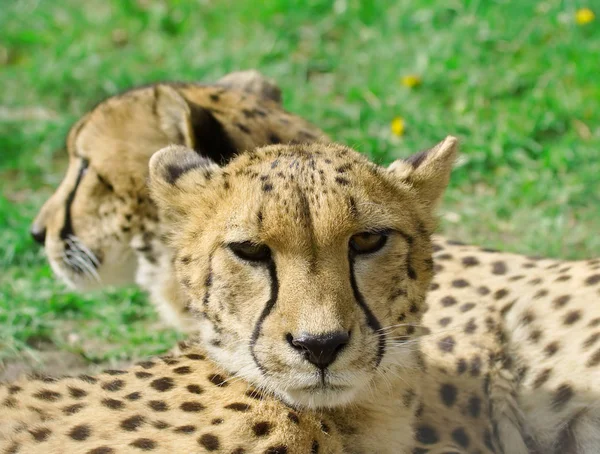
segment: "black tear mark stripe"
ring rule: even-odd
[[[74,186],[67,198],[65,206],[65,217],[63,226],[59,234],[61,240],[65,240],[71,236],[74,236],[74,232],[72,224],[71,208],[75,197],[76,192],[84,174],[89,165],[89,161],[83,158],[79,169],[77,178]]]
[[[356,301],[366,316],[368,326],[374,331],[374,333],[378,338],[378,348],[375,367],[378,367],[385,353],[385,344],[386,340],[384,334],[380,335],[382,326],[379,321],[371,311],[365,301],[363,296],[358,287],[355,276],[355,264],[356,254],[349,248],[348,261],[349,259],[349,266],[350,280],[354,296]]]
[[[191,110],[191,123],[194,142],[194,150],[199,154],[208,158],[221,165],[225,164],[238,154],[240,150],[236,146],[231,138],[227,133],[221,122],[217,120],[210,110],[186,100]]]
[[[253,359],[262,373],[266,375],[266,369],[262,366],[257,357],[254,348],[255,350],[256,343],[261,333],[262,326],[266,318],[271,312],[277,301],[279,289],[279,285],[275,263],[272,259],[268,264],[268,271],[271,282],[270,297],[258,319],[252,334],[250,342],[250,349]]]

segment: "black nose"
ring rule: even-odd
[[[286,336],[288,341],[293,348],[303,353],[305,358],[320,369],[324,369],[334,362],[338,354],[349,341],[350,335],[346,332],[333,332],[328,334],[315,335],[304,333],[295,338],[290,334]]]
[[[46,233],[46,228],[33,225],[30,230],[30,233],[33,239],[37,242],[43,245],[45,243]]]

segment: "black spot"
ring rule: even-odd
[[[570,295],[563,295],[558,297],[553,300],[553,306],[558,309],[563,307],[570,301],[571,297]]]
[[[556,342],[552,342],[545,347],[544,350],[548,356],[552,356],[558,351],[559,347],[559,346],[558,342],[554,341]]]
[[[223,423],[225,421],[221,418],[215,418],[211,420],[211,424],[214,425],[219,425]]]
[[[149,378],[153,376],[153,374],[143,371],[137,371],[136,373],[135,371],[135,376],[140,379],[144,379]]]
[[[204,447],[208,451],[216,451],[220,448],[220,444],[219,440],[215,435],[209,434],[205,434],[198,438],[198,444]]]
[[[263,422],[255,423],[252,427],[252,429],[255,435],[259,437],[268,435],[271,432],[272,428],[272,424],[266,421],[261,421]]]
[[[135,401],[140,399],[141,397],[141,393],[139,392],[134,392],[125,396],[126,399],[131,401]]]
[[[533,382],[533,388],[536,389],[540,388],[541,386],[547,382],[551,374],[552,370],[548,368],[545,369],[539,373]]]
[[[335,179],[335,181],[339,184],[343,186],[348,186],[350,183],[351,182],[347,179],[339,176],[336,176]]]
[[[169,391],[170,390],[175,386],[174,383],[173,379],[169,377],[164,377],[162,378],[156,379],[154,380],[150,383],[151,387],[158,391],[163,392]]]
[[[571,386],[567,384],[561,384],[557,389],[554,394],[552,402],[553,408],[558,411],[562,410],[564,407],[571,399],[574,395],[574,392]]]
[[[111,448],[106,446],[102,446],[93,449],[87,452],[86,454],[114,454],[115,451]]]
[[[538,329],[533,329],[535,330],[532,330],[528,337],[531,342],[536,343],[541,339],[542,335],[542,331]]]
[[[144,424],[145,420],[144,416],[139,415],[135,415],[122,421],[120,424],[121,428],[127,431],[136,431],[140,426]]]
[[[199,402],[191,401],[189,402],[185,402],[180,405],[180,409],[185,412],[199,412],[205,409],[205,406]]]
[[[481,410],[481,399],[477,396],[471,396],[469,399],[467,407],[469,414],[471,417],[475,418],[479,417]]]
[[[158,420],[152,423],[153,427],[160,430],[166,429],[170,427],[170,424],[166,422],[161,420]]]
[[[293,423],[298,424],[300,423],[299,418],[297,414],[293,412],[289,412],[287,416],[289,417],[287,418],[293,422]]]
[[[445,307],[449,307],[454,305],[458,303],[457,302],[455,298],[451,296],[445,296],[441,299],[440,303]]]
[[[262,185],[262,190],[265,192],[269,192],[273,190],[273,185],[270,183],[266,183]]]
[[[484,286],[481,286],[477,288],[477,293],[483,296],[484,296],[490,293],[490,289],[489,288]]]
[[[155,363],[151,361],[146,361],[138,363],[138,365],[145,369],[149,369],[155,366]]]
[[[153,400],[148,402],[148,406],[153,410],[159,412],[163,412],[169,410],[169,408],[167,404],[163,401],[157,400]]]
[[[586,339],[583,344],[583,346],[584,348],[588,348],[594,345],[600,338],[600,333],[595,333],[586,338]]]
[[[595,274],[586,278],[585,283],[587,285],[596,285],[594,284],[600,283],[600,274]]]
[[[225,406],[224,408],[236,411],[242,412],[246,412],[250,410],[251,406],[249,404],[237,402]]]
[[[456,428],[452,433],[452,437],[454,441],[464,448],[468,447],[470,443],[470,441],[469,437],[463,428]]]
[[[599,365],[600,363],[600,349],[598,349],[591,356],[586,363],[587,368],[588,367],[594,367]]]
[[[53,391],[45,389],[41,390],[32,396],[38,399],[50,402],[55,402],[61,398],[62,397],[60,393]]]
[[[46,441],[49,436],[50,436],[51,432],[48,428],[39,428],[35,429],[29,430],[30,435],[31,434],[35,441],[40,442]]]
[[[205,358],[205,356],[200,354],[195,354],[191,353],[193,354],[188,354],[184,356],[188,358],[188,359],[197,360],[204,360]]]
[[[117,410],[124,408],[124,404],[122,401],[114,399],[106,398],[101,401],[102,405],[110,409]]]
[[[475,307],[475,303],[466,303],[461,306],[460,307],[460,311],[464,313],[469,311]]]
[[[78,413],[81,409],[85,408],[85,404],[79,403],[80,404],[75,404],[68,406],[67,406],[62,409],[63,414],[68,415],[72,415]]]
[[[475,322],[475,318],[471,318],[467,324],[465,325],[464,332],[468,334],[472,334],[473,333],[477,330],[477,326]]]
[[[563,320],[565,325],[570,325],[576,323],[581,317],[581,312],[576,310],[575,310],[568,312],[565,316]]]
[[[445,317],[441,319],[440,319],[438,323],[440,324],[440,326],[444,327],[450,324],[452,320],[452,318],[450,317]]]
[[[90,425],[82,424],[74,427],[68,432],[68,436],[74,440],[81,441],[86,440],[90,436],[91,432]]]
[[[452,281],[452,286],[456,288],[464,288],[468,286],[469,286],[469,282],[463,279],[457,279]]]
[[[463,257],[462,262],[462,264],[466,267],[470,267],[475,266],[480,264],[479,260],[475,257],[471,256],[466,256],[468,257]]]
[[[140,438],[130,443],[130,446],[132,446],[142,450],[143,451],[148,451],[152,450],[156,448],[156,442],[150,439],[146,438]]]
[[[119,390],[123,388],[124,384],[123,380],[118,379],[108,382],[106,382],[101,385],[102,389],[106,390],[107,391],[114,392]]]
[[[492,273],[496,275],[502,275],[506,274],[507,270],[506,264],[502,261],[496,261],[492,263]]]
[[[457,395],[457,389],[454,385],[450,384],[443,384],[440,388],[440,394],[442,401],[446,406],[451,407],[455,403]]]
[[[188,434],[193,433],[197,430],[195,426],[193,425],[184,425],[173,429],[175,433],[181,433]]]
[[[498,289],[494,294],[494,299],[499,300],[503,298],[509,294],[509,291],[506,289]]]
[[[482,359],[478,356],[474,356],[472,360],[471,361],[471,365],[470,372],[471,376],[475,377],[480,375],[481,369]]]
[[[451,336],[446,336],[438,342],[438,348],[442,351],[447,353],[451,353],[454,350],[455,342],[454,338]]]
[[[107,369],[109,370],[104,370],[103,373],[113,376],[118,375],[122,375],[127,374],[127,371],[111,369]]]
[[[72,398],[78,399],[87,396],[87,392],[83,389],[69,386],[68,388],[69,394]]]
[[[225,378],[221,375],[217,374],[212,374],[208,376],[208,380],[213,384],[220,387],[224,387],[228,385]]]
[[[415,436],[418,442],[425,444],[434,444],[439,441],[439,437],[436,431],[433,427],[426,425],[421,425],[416,428]]]

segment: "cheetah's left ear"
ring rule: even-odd
[[[434,207],[440,200],[448,184],[450,176],[458,151],[458,141],[456,137],[451,136],[447,136],[444,140],[432,148],[413,155],[406,159],[401,159],[394,162],[388,167],[388,171],[393,175],[414,188],[417,192],[419,197],[427,206]]]
[[[149,186],[151,195],[162,213],[167,214],[171,219],[183,217],[198,201],[198,194],[212,177],[220,168],[214,161],[200,155],[192,149],[178,145],[170,145],[154,153],[149,162]]]

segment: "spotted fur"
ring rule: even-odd
[[[205,377],[215,385],[234,375],[232,382],[256,390],[272,413],[249,432],[239,433],[236,420],[224,433],[209,433],[244,445],[248,452],[271,452],[255,448],[255,437],[266,435],[267,442],[292,449],[290,440],[306,439],[297,452],[311,452],[317,439],[318,452],[383,453],[596,453],[600,448],[598,416],[600,325],[600,261],[569,262],[534,258],[486,250],[439,238],[429,239],[434,223],[431,211],[446,184],[455,143],[451,140],[412,161],[395,163],[384,171],[343,146],[331,145],[268,148],[240,156],[223,169],[181,148],[169,148],[152,157],[151,192],[171,233],[177,277],[202,328],[200,344],[191,354],[209,356],[222,370],[207,360],[184,382],[174,369],[188,371],[186,363],[151,377],[149,371],[134,369],[136,381],[131,393],[172,392],[190,386],[197,392]],[[32,381],[3,387],[0,396],[10,429],[38,417],[40,399],[56,410],[58,398],[70,392],[62,385],[41,389]],[[303,332],[324,333],[341,330],[349,330],[351,340],[324,372],[317,368],[288,341]],[[364,262],[348,254],[348,239],[364,230],[394,237]],[[229,246],[250,240],[251,244],[267,244],[271,249],[272,261],[249,264],[235,255]],[[209,414],[220,407],[216,402],[251,417],[255,409],[240,394],[233,400],[211,395],[199,402]],[[98,397],[132,382],[117,377],[98,381],[91,395],[95,414],[105,414]],[[295,436],[294,426],[286,426],[284,438],[271,439],[269,428],[287,419],[313,418],[314,425]],[[27,448],[50,436],[37,426],[32,433],[23,428],[7,440]],[[134,442],[146,448],[162,439],[147,436],[143,442],[123,430],[115,439],[122,447]],[[123,411],[129,428],[150,415],[146,405],[140,413]],[[54,418],[64,440],[73,429],[60,414]],[[180,408],[201,409],[173,393],[169,403]],[[152,399],[151,410],[164,411],[168,402]],[[19,401],[10,393],[25,392]],[[318,440],[319,430],[327,432],[328,436]],[[26,416],[14,418],[14,410]]]

